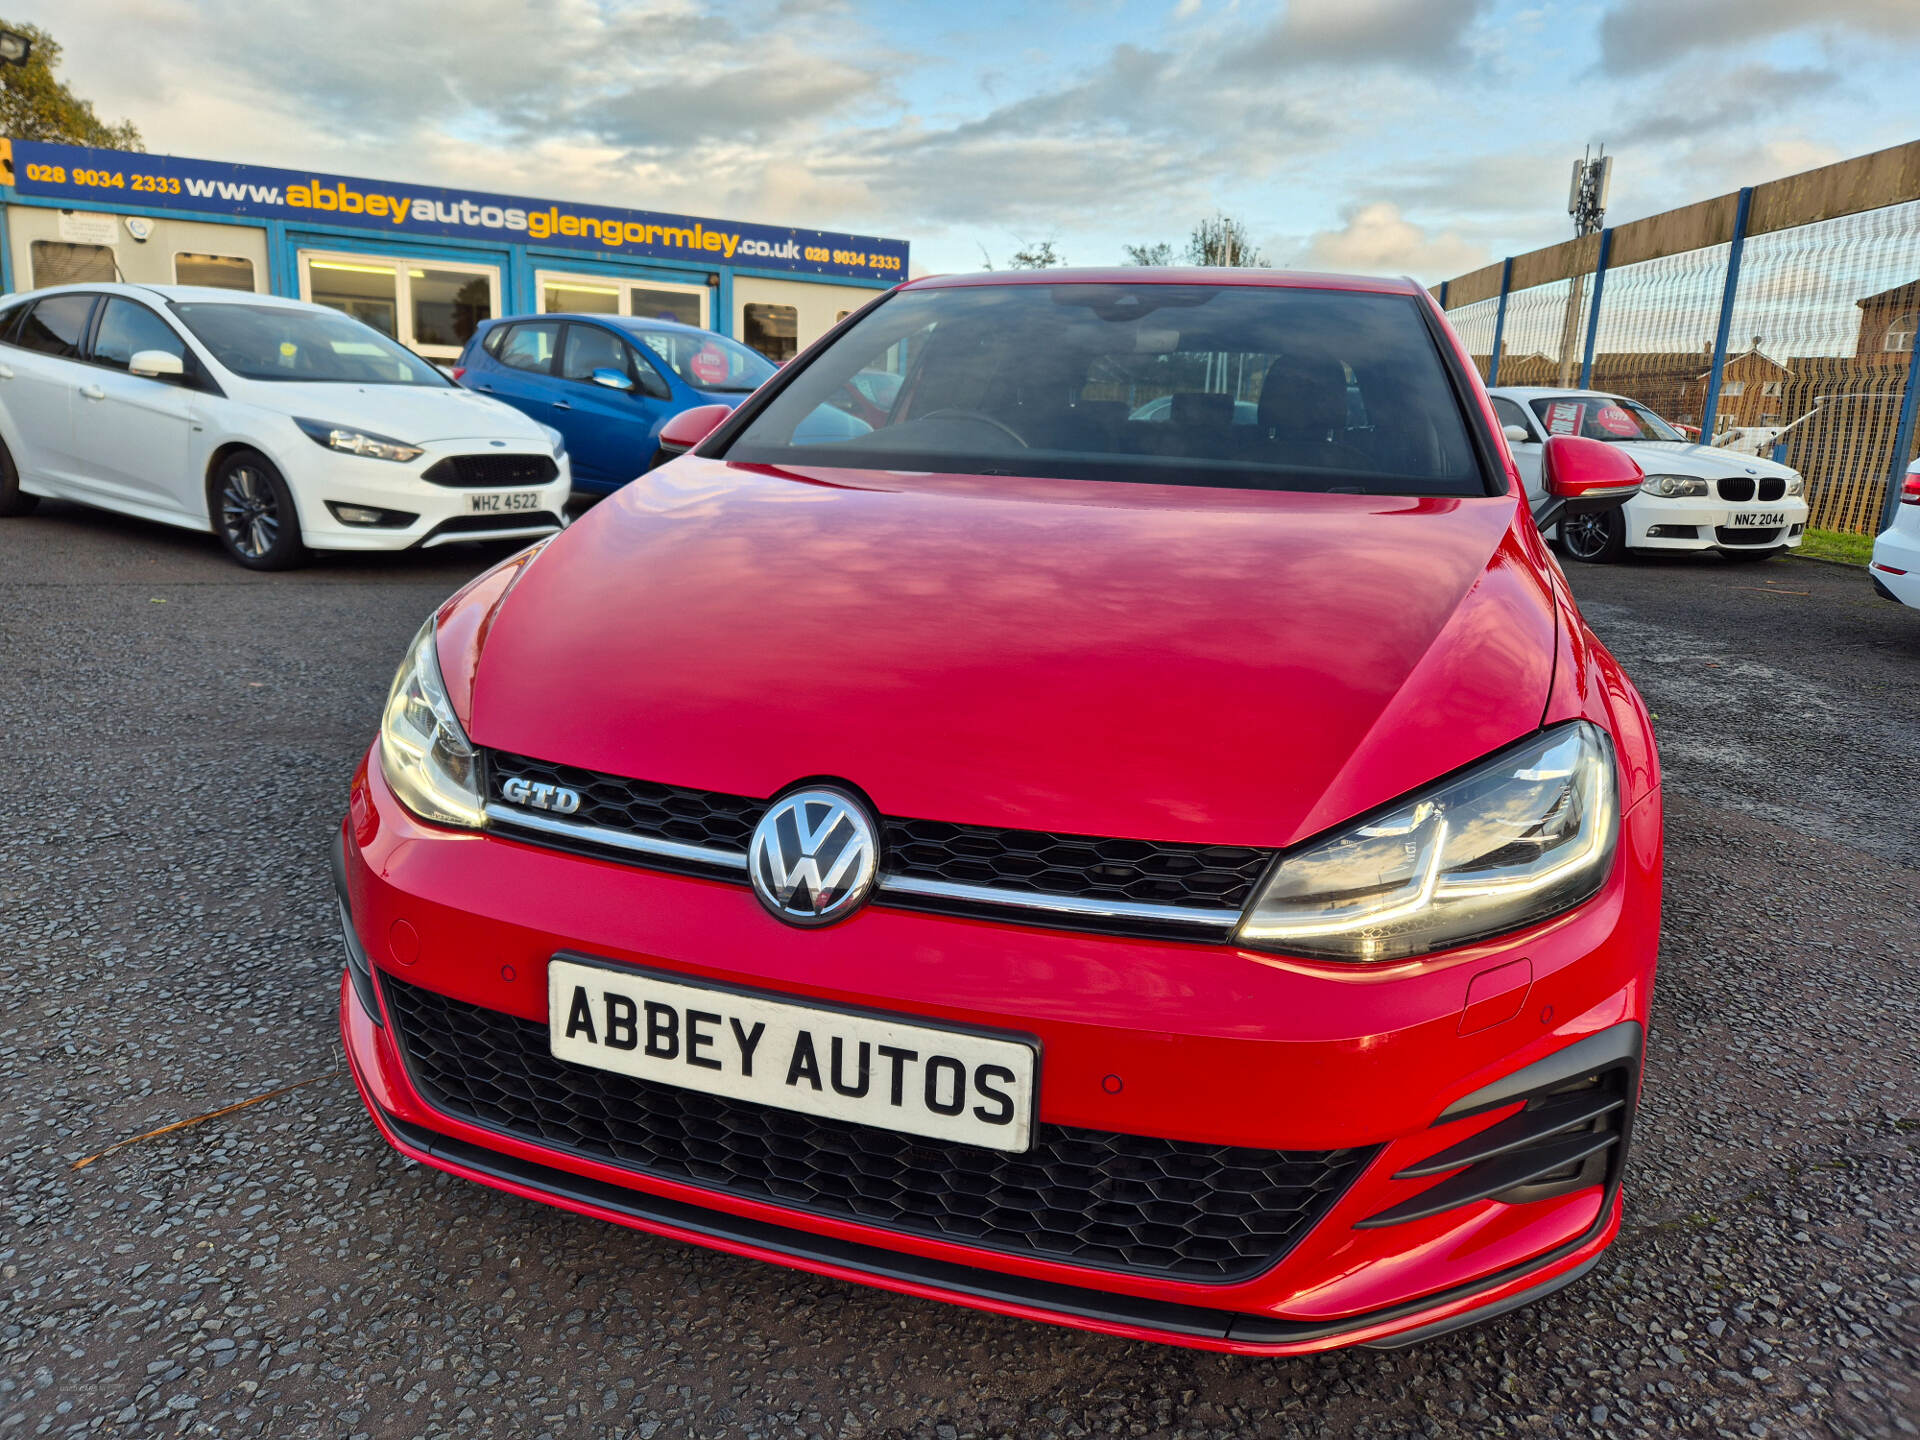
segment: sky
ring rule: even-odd
[[[1440,279],[1567,237],[1568,170],[1590,143],[1615,156],[1610,224],[1915,138],[1914,77],[1920,74],[1920,0],[1201,0],[920,3],[903,0],[385,0],[13,0],[9,14],[48,29],[65,48],[62,76],[108,120],[133,119],[150,151],[908,239],[915,274],[978,269],[1046,239],[1072,264],[1121,264],[1127,243],[1183,242],[1195,221],[1221,211],[1239,218],[1273,264]]]

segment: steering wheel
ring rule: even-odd
[[[1003,422],[982,412],[954,407],[941,409],[914,418],[924,421],[942,418],[957,418],[974,421],[990,426],[1001,432],[1021,448],[1031,448],[1026,440]]]

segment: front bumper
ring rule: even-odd
[[[344,921],[368,971],[529,1021],[545,1021],[545,963],[562,949],[795,996],[1036,1035],[1043,1045],[1042,1123],[1214,1144],[1292,1150],[1380,1147],[1365,1170],[1276,1264],[1252,1277],[1216,1284],[1069,1264],[897,1231],[642,1173],[528,1140],[436,1108],[415,1083],[373,986],[342,985],[342,1028],[356,1080],[381,1131],[406,1154],[456,1174],[644,1230],[896,1290],[1118,1334],[1248,1353],[1286,1353],[1416,1339],[1528,1301],[1585,1271],[1617,1231],[1621,1206],[1615,1179],[1524,1204],[1482,1199],[1378,1229],[1362,1223],[1424,1194],[1435,1182],[1395,1176],[1513,1113],[1511,1104],[1442,1123],[1442,1110],[1585,1039],[1641,1031],[1650,995],[1659,903],[1657,798],[1629,814],[1614,877],[1589,906],[1507,942],[1363,973],[1202,945],[1098,937],[871,908],[829,932],[798,932],[769,919],[746,890],[424,825],[398,807],[372,761],[358,774],[337,863]],[[1531,979],[1491,991],[1482,977],[1518,962]]]
[[[1711,497],[1689,498],[1665,498],[1642,493],[1630,500],[1624,510],[1628,548],[1674,551],[1786,548],[1797,548],[1801,543],[1810,511],[1803,497],[1787,497],[1774,501],[1730,502]],[[1746,530],[1737,523],[1740,515],[1782,515],[1782,524],[1762,530]]]
[[[541,484],[474,487],[437,484],[421,478],[428,469],[448,456],[481,453],[547,455],[540,447],[520,444],[494,449],[487,441],[436,442],[414,461],[403,463],[380,461],[328,450],[303,439],[304,448],[283,456],[281,467],[294,496],[305,544],[314,549],[356,551],[393,551],[472,541],[531,539],[554,533],[563,523],[573,486],[569,457],[559,456],[555,477]],[[402,526],[344,524],[333,506],[365,507],[416,517]],[[537,509],[517,512],[475,512],[473,498],[530,492],[538,492]]]

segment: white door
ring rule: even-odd
[[[1543,443],[1539,436],[1539,428],[1524,406],[1504,396],[1491,396],[1491,400],[1498,420],[1502,426],[1517,426],[1526,431],[1529,438],[1524,442],[1508,437],[1509,446],[1521,475],[1531,508],[1538,511],[1545,497],[1542,473]]]
[[[79,358],[96,296],[89,293],[51,295],[35,303],[21,322],[11,344],[0,349],[0,391],[22,453],[14,455],[18,469],[60,494],[85,493],[84,478],[74,450],[74,408],[79,404],[78,391],[88,378],[88,368]]]
[[[299,254],[301,298],[342,311],[406,345],[427,359],[450,362],[457,358],[479,323],[500,314],[500,283],[498,266],[302,250]]]
[[[132,299],[114,295],[105,301],[75,403],[75,452],[90,485],[126,504],[165,517],[201,520],[207,512],[203,487],[188,465],[194,392],[183,379],[141,377],[130,372],[131,357],[144,351],[164,351],[189,366],[187,347],[170,325],[154,311]]]

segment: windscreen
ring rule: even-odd
[[[1617,397],[1581,395],[1534,399],[1532,405],[1548,435],[1570,434],[1609,442],[1650,440],[1683,441],[1686,437],[1654,413],[1636,402]]]
[[[452,384],[439,371],[400,344],[347,315],[289,307],[209,302],[177,303],[174,313],[228,371],[251,380],[443,386]]]
[[[1458,403],[1433,340],[1412,297],[1246,285],[1081,283],[966,286],[904,291],[874,308],[795,377],[726,447],[726,458],[741,462],[1186,484],[1240,488],[1429,495],[1481,495],[1488,491]]]
[[[753,390],[775,373],[776,367],[758,352],[718,335],[635,327],[629,331],[663,367],[671,370],[687,385],[707,391],[742,393]]]

